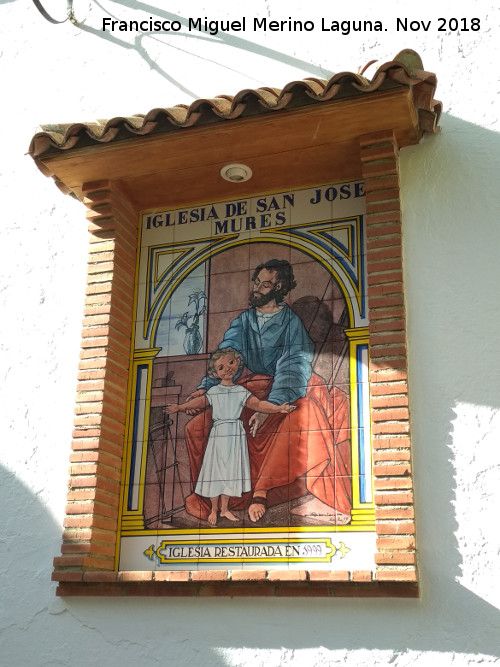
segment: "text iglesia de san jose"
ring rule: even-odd
[[[144,229],[148,230],[171,226],[198,223],[212,223],[214,235],[247,231],[284,225],[287,221],[285,209],[295,207],[295,192],[276,195],[271,195],[258,198],[255,202],[255,210],[250,214],[248,200],[217,203],[180,210],[151,213],[144,216]],[[315,189],[309,200],[309,205],[315,205],[325,201],[330,202],[347,199],[363,197],[365,193],[362,181],[319,188]]]

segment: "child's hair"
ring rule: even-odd
[[[215,367],[217,360],[229,354],[238,360],[240,369],[243,364],[243,357],[240,352],[239,352],[233,348],[228,347],[228,348],[219,349],[212,354],[209,361],[208,366],[207,373],[209,377],[214,378],[218,377]]]

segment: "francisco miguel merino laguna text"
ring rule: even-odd
[[[104,17],[102,21],[102,31],[139,32],[182,32],[183,24],[177,20],[159,20],[152,17],[148,19],[139,21],[135,20],[128,21],[111,19],[110,17]],[[270,20],[266,18],[255,18],[248,22],[252,27],[254,32],[311,32],[317,29],[315,22],[311,20],[297,20],[290,18],[283,20]],[[188,32],[196,31],[208,33],[212,36],[216,36],[220,32],[243,32],[247,29],[247,21],[246,16],[236,20],[212,20],[206,18],[189,18],[186,27]],[[382,21],[376,20],[331,20],[322,18],[319,28],[324,32],[339,32],[343,35],[349,35],[351,31],[362,32],[383,31]]]

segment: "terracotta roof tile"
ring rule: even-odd
[[[199,125],[311,105],[328,101],[373,94],[378,91],[401,87],[412,87],[413,99],[418,114],[421,132],[438,132],[437,124],[441,113],[441,103],[434,99],[437,80],[435,74],[424,71],[420,56],[412,50],[404,50],[397,55],[395,59],[380,66],[371,80],[359,74],[348,72],[337,73],[328,80],[313,78],[290,82],[281,89],[268,87],[242,90],[234,96],[220,95],[210,99],[198,99],[190,105],[177,105],[173,107],[152,109],[148,113],[84,123],[45,125],[33,137],[28,151],[42,171],[47,172],[41,161],[42,156],[59,151],[64,151],[96,144],[103,144],[159,132],[177,131]]]

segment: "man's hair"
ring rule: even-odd
[[[243,364],[243,357],[241,353],[233,348],[227,347],[228,348],[219,349],[214,352],[211,356],[208,365],[207,372],[208,376],[214,379],[218,377],[215,367],[217,360],[229,354],[239,361],[239,369]]]
[[[296,287],[296,283],[292,267],[287,260],[270,259],[266,262],[261,264],[256,268],[251,280],[255,280],[261,270],[265,269],[269,271],[276,271],[277,275],[276,282],[281,283],[281,287],[275,291],[278,293],[280,298],[286,296],[292,289]]]

